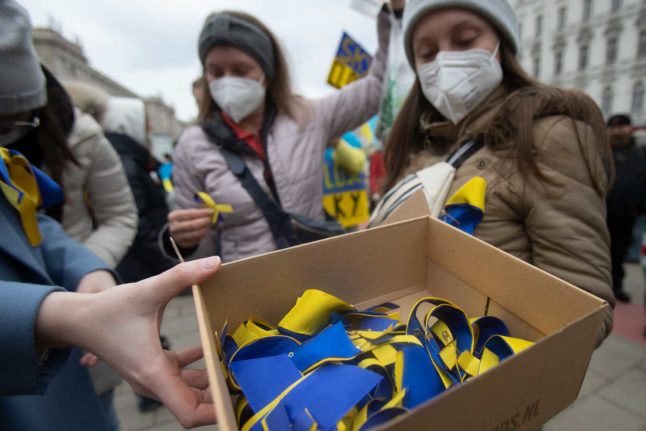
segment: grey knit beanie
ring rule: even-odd
[[[268,35],[258,27],[252,23],[226,12],[212,13],[207,18],[199,36],[198,45],[198,50],[200,61],[204,65],[205,59],[210,49],[219,45],[228,45],[239,49],[251,56],[257,61],[269,79],[273,79],[275,69],[273,45]]]
[[[435,10],[454,7],[472,10],[480,15],[491,23],[507,41],[514,54],[518,54],[520,43],[520,38],[518,21],[515,13],[507,0],[409,0],[406,5],[403,18],[405,51],[410,64],[414,69],[414,57],[412,47],[412,35],[414,28],[419,21],[428,13]]]
[[[27,112],[46,105],[45,78],[41,69],[32,41],[30,18],[26,10],[12,0],[0,0],[0,115]]]

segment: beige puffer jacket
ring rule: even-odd
[[[500,154],[484,146],[458,169],[448,197],[474,176],[484,177],[487,182],[484,218],[475,231],[475,236],[494,246],[601,298],[614,307],[615,299],[611,288],[609,238],[606,221],[605,191],[598,193],[593,184],[608,184],[600,155],[595,151],[594,138],[589,126],[563,116],[552,116],[536,120],[534,128],[534,140],[536,147],[536,163],[547,181],[525,180],[513,161],[503,160]],[[446,154],[433,154],[429,149],[411,156],[410,165],[402,177],[444,160],[449,153],[483,129],[494,117],[508,93],[501,88],[495,92],[485,104],[456,127],[447,122],[424,125],[430,143],[435,139],[449,140],[456,143]],[[612,327],[612,314],[610,308],[603,335],[608,335]],[[582,141],[582,145],[577,144],[577,131]]]
[[[112,267],[116,266],[126,253],[133,241],[136,234],[138,221],[137,211],[132,194],[119,157],[111,145],[103,135],[101,127],[88,115],[75,110],[76,119],[71,133],[68,139],[68,145],[80,166],[70,163],[64,168],[63,181],[65,193],[65,202],[63,208],[62,226],[67,234],[84,245]]]
[[[387,13],[381,12],[378,19],[379,50],[373,60],[369,75],[324,98],[315,100],[304,100],[305,108],[295,119],[279,113],[267,137],[267,152],[277,190],[282,206],[286,211],[318,219],[323,219],[322,196],[323,172],[322,167],[324,150],[332,139],[358,127],[377,113],[382,94],[390,28],[390,21]],[[224,158],[215,143],[211,142],[198,125],[188,129],[181,135],[173,157],[173,174],[177,208],[182,209],[201,207],[195,200],[196,192],[205,191],[218,203],[232,205],[234,213],[223,215],[223,220],[218,224],[221,234],[221,255],[224,261],[228,262],[275,250],[276,246],[268,225],[260,210],[235,175],[231,173]],[[266,193],[271,195],[263,174],[264,168],[262,161],[256,157],[243,156],[247,166]],[[209,236],[201,243],[199,252],[190,257],[213,253],[213,236]]]

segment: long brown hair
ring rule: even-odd
[[[576,90],[566,90],[543,84],[530,77],[524,70],[511,50],[503,39],[501,43],[501,64],[503,71],[503,86],[511,93],[504,101],[493,121],[486,125],[486,129],[477,131],[479,137],[490,149],[505,151],[503,157],[515,160],[519,170],[524,176],[533,175],[539,178],[543,177],[535,162],[535,146],[533,128],[536,119],[553,115],[565,115],[573,121],[578,120],[590,126],[593,133],[597,153],[600,157],[606,170],[606,178],[593,177],[597,182],[594,186],[598,193],[604,193],[612,176],[611,155],[602,114],[595,102],[588,96]],[[393,187],[403,174],[408,165],[410,156],[430,146],[432,150],[443,153],[449,149],[436,146],[447,145],[442,143],[429,142],[420,125],[420,120],[424,114],[433,119],[442,119],[441,114],[427,101],[422,92],[420,82],[417,78],[395,121],[387,140],[384,157],[387,174],[385,182],[385,191]],[[586,145],[578,134],[578,128],[574,127],[579,147]],[[509,142],[513,143],[506,148],[502,147]]]
[[[38,143],[41,152],[43,165],[47,167],[51,176],[60,186],[64,188],[63,179],[63,173],[68,167],[68,163],[79,165],[78,161],[74,156],[68,145],[68,139],[75,124],[75,115],[72,101],[68,93],[53,74],[43,66],[43,71],[46,77],[47,103],[39,112],[41,124],[38,130]]]
[[[292,93],[290,76],[286,59],[283,50],[276,37],[265,24],[253,16],[239,11],[226,11],[226,13],[248,22],[262,30],[269,38],[273,47],[274,61],[274,77],[267,84],[267,95],[274,104],[279,113],[285,114],[291,117],[295,116],[295,105],[298,100]],[[218,109],[209,92],[208,83],[202,87],[203,95],[199,109],[198,122],[211,118]],[[206,76],[206,70],[203,70],[203,76]]]

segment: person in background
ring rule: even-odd
[[[221,146],[240,155],[263,191],[286,211],[319,220],[325,219],[322,204],[322,165],[327,144],[345,132],[354,129],[377,113],[382,93],[390,27],[389,13],[385,9],[378,17],[379,48],[367,76],[322,99],[309,100],[296,97],[291,90],[291,82],[282,50],[276,38],[264,24],[254,17],[240,12],[217,12],[208,16],[199,35],[198,51],[206,83],[198,125],[189,128],[182,133],[173,156],[177,210],[169,215],[170,233],[187,255],[213,254],[216,230],[220,233],[218,241],[223,261],[232,261],[277,249],[276,224],[270,225],[253,199],[227,165]],[[195,198],[197,192],[204,192],[218,204],[231,205],[233,213],[223,215],[213,229],[213,210],[202,208]],[[403,9],[404,0],[395,0],[392,7],[397,10]],[[224,138],[231,133],[236,139]]]
[[[386,191],[408,175],[446,160],[449,155],[468,142],[480,142],[483,146],[457,169],[448,197],[476,176],[486,180],[484,217],[474,231],[476,237],[601,298],[608,302],[607,317],[599,335],[599,345],[611,330],[614,301],[611,286],[608,230],[605,221],[605,197],[611,178],[611,155],[602,114],[596,104],[582,93],[558,89],[535,81],[522,68],[517,58],[520,42],[517,18],[508,0],[409,0],[404,11],[404,38],[406,55],[416,74],[416,80],[394,124],[385,147]]]
[[[611,239],[612,285],[614,294],[617,300],[623,302],[630,302],[630,297],[623,289],[624,270],[623,265],[633,237],[633,229],[637,215],[646,203],[646,162],[642,152],[637,146],[632,133],[632,121],[628,115],[621,114],[610,117],[607,122],[609,138],[614,160],[615,174],[615,181],[607,197],[607,223]]]
[[[48,101],[46,105],[25,115],[39,118],[41,125],[6,146],[22,153],[35,165],[41,167],[63,186],[65,200],[62,205],[50,209],[48,214],[60,222],[68,235],[86,246],[109,265],[114,268],[125,254],[132,243],[136,232],[137,220],[136,206],[118,155],[103,135],[101,128],[91,116],[74,109],[73,105],[67,92],[53,75],[44,69],[47,85]]]
[[[164,189],[167,193],[174,193],[174,187],[172,181],[172,169],[173,167],[171,154],[167,153],[164,155],[164,159],[159,167],[158,172],[159,177],[162,182]]]
[[[139,220],[135,240],[125,256],[117,266],[117,271],[124,282],[136,282],[163,272],[173,266],[174,261],[165,258],[158,248],[158,236],[165,225],[169,210],[166,204],[164,191],[155,173],[158,165],[150,150],[150,141],[148,135],[148,122],[145,105],[142,99],[117,97],[111,97],[99,89],[82,83],[67,83],[66,87],[70,93],[76,106],[84,112],[91,113],[100,124],[107,139],[113,146],[120,158],[130,187],[134,196]]]
[[[54,118],[47,97],[46,78],[38,63],[31,40],[31,24],[27,12],[13,0],[0,1],[0,231],[0,400],[0,423],[3,430],[29,431],[59,429],[72,430],[107,430],[110,426],[102,410],[86,369],[80,363],[80,351],[71,351],[66,347],[79,346],[97,354],[114,367],[141,393],[161,398],[186,427],[215,421],[212,405],[204,400],[208,396],[204,390],[205,372],[180,370],[200,356],[199,350],[171,354],[163,351],[157,337],[161,313],[166,303],[186,285],[197,282],[212,274],[220,264],[218,258],[191,264],[138,284],[117,287],[114,271],[91,251],[68,237],[57,222],[38,211],[59,207],[65,197],[62,188],[10,146],[28,136],[51,139],[36,141],[53,145],[42,158],[62,162],[48,165],[60,177],[63,160],[75,160],[63,143],[61,125]]]

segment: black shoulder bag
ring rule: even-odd
[[[244,151],[248,146],[237,138],[230,129],[220,122],[206,123],[201,126],[209,138],[219,146],[230,170],[240,180],[241,184],[261,211],[267,222],[278,249],[281,249],[300,244],[328,238],[346,233],[346,231],[337,221],[317,220],[301,215],[291,214],[283,210],[278,201],[277,191],[274,186],[270,184],[275,198],[270,197],[262,188],[246,165],[240,154],[240,150]],[[262,141],[266,151],[266,135],[264,131],[268,129],[264,124]],[[266,161],[266,169],[271,169]]]

